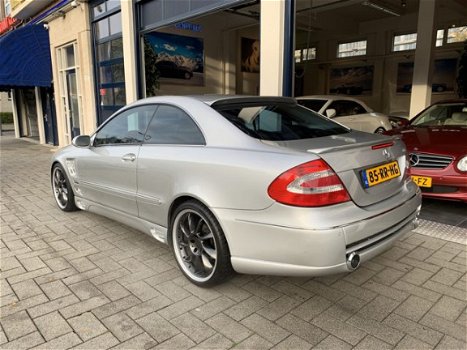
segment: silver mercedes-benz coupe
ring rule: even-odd
[[[167,96],[144,99],[123,108],[102,124],[92,136],[78,135],[71,144],[54,154],[51,166],[51,180],[55,199],[60,209],[65,211],[86,210],[114,219],[144,232],[169,245],[182,272],[194,284],[206,286],[218,283],[236,271],[240,273],[297,276],[313,276],[354,270],[363,262],[385,250],[398,238],[415,227],[421,203],[420,190],[408,175],[408,162],[404,143],[399,139],[351,130],[301,106],[293,98],[228,96]]]

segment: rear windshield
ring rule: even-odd
[[[314,99],[300,99],[296,101],[302,105],[317,112],[322,108],[327,101],[328,100]]]
[[[282,141],[306,139],[348,133],[348,129],[308,109],[296,104],[279,103],[255,104],[247,104],[234,103],[227,105],[212,106],[217,111],[233,124],[245,133],[257,139],[275,141]]]

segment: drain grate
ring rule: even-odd
[[[413,232],[453,242],[462,244],[467,245],[467,229],[465,228],[444,224],[427,220],[420,219],[420,225]]]

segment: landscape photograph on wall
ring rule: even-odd
[[[159,83],[165,83],[204,86],[204,46],[203,39],[194,37],[157,32],[152,32],[144,34],[144,53],[145,65],[146,87],[147,92],[151,92],[157,87]]]
[[[372,93],[374,69],[374,65],[369,65],[365,66],[340,68],[332,68],[330,72],[330,78],[329,85],[331,94],[360,95],[368,95]]]

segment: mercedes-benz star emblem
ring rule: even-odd
[[[410,164],[413,168],[414,167],[417,165],[418,165],[419,161],[419,156],[415,154],[410,154]]]
[[[383,155],[388,161],[391,157],[391,153],[386,149],[385,148],[382,152]]]

